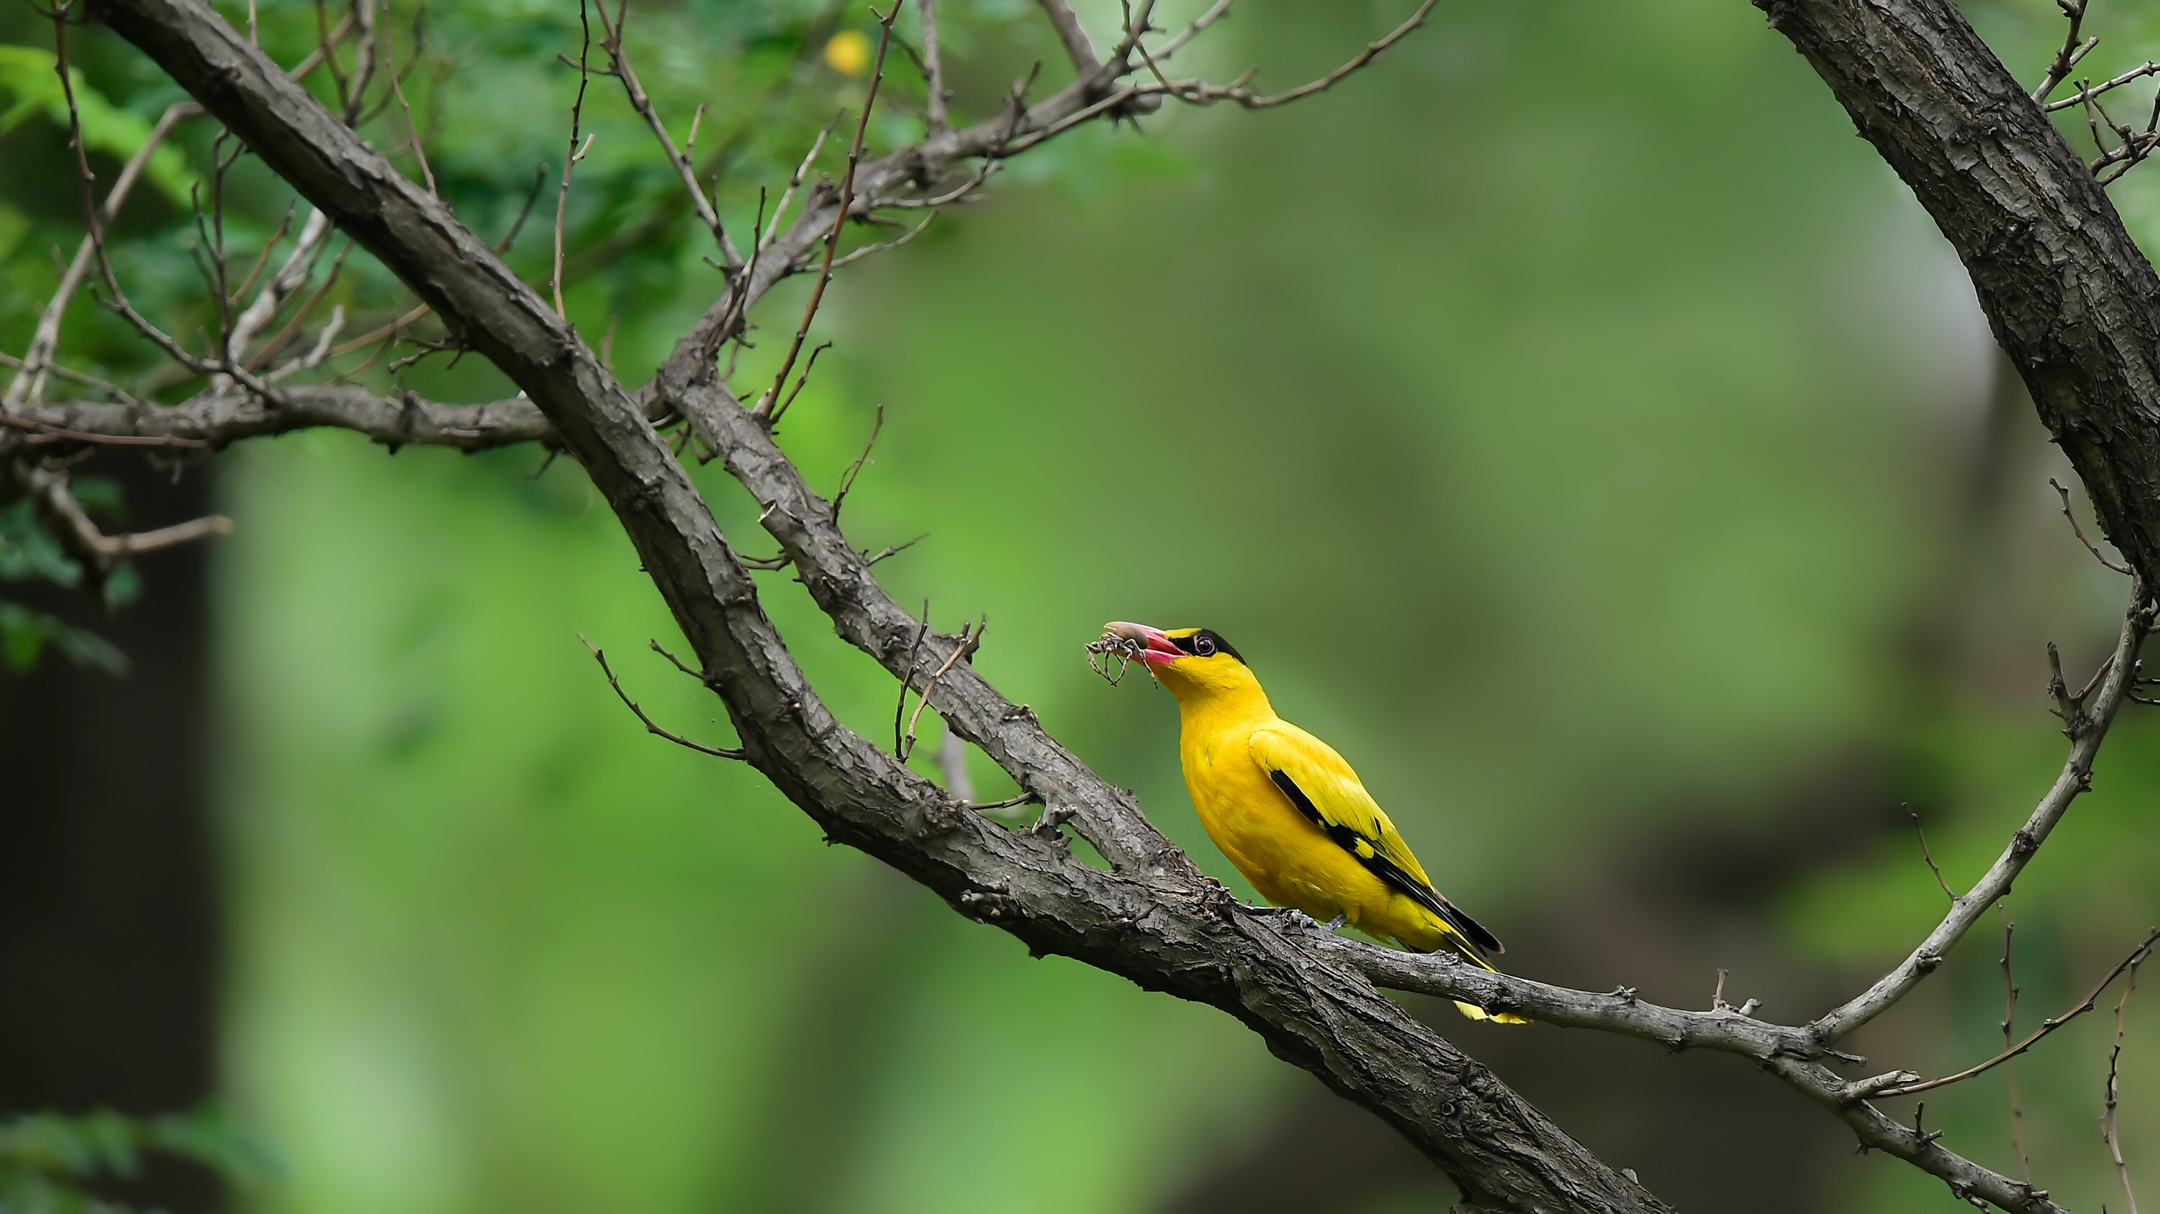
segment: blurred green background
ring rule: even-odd
[[[1193,823],[1175,761],[1175,706],[1150,686],[1094,679],[1078,648],[1110,617],[1216,627],[1249,656],[1281,710],[1346,753],[1450,894],[1510,941],[1509,968],[1558,983],[1707,1007],[1720,967],[1773,1018],[1812,1016],[1900,957],[1941,912],[1906,807],[1954,884],[1978,875],[2053,776],[2063,749],[2044,694],[2047,639],[2082,673],[2109,647],[2127,588],[2076,546],[2047,478],[2072,479],[1998,359],[1954,256],[1790,46],[1739,0],[1451,4],[1374,69],[1305,104],[1272,113],[1169,113],[1031,153],[913,245],[842,271],[819,324],[836,343],[781,433],[814,485],[830,491],[885,407],[885,429],[848,509],[860,545],[927,537],[879,571],[942,627],[988,617],[981,667],[1223,879],[1249,894]],[[1445,1209],[1452,1189],[1373,1118],[1333,1098],[1226,1017],[1024,949],[820,834],[754,774],[650,739],[613,699],[579,637],[608,648],[633,697],[699,739],[726,737],[717,704],[644,648],[672,628],[612,519],[573,467],[518,450],[470,458],[318,432],[240,447],[217,461],[219,496],[239,527],[213,558],[224,936],[220,1032],[224,1101],[284,1162],[235,1198],[264,1213],[535,1211],[1396,1211]],[[1739,1063],[1551,1029],[1472,1026],[1421,1000],[1416,1007],[1588,1143],[1683,1209],[1950,1211],[1961,1203]],[[430,9],[416,105],[444,191],[483,233],[506,231],[538,167],[560,161],[577,15],[566,3],[459,0]],[[2160,915],[2160,732],[2133,707],[2081,802],[2013,897],[2020,1031],[2065,1008]],[[676,130],[700,100],[747,133],[722,185],[738,231],[822,120],[861,91],[814,54],[857,10],[691,0],[633,12],[632,50]],[[600,141],[572,204],[572,317],[638,380],[715,290],[664,166],[604,80],[585,108]],[[2112,1001],[2016,1066],[2033,1176],[2076,1209],[2119,1200],[2099,1131]],[[56,127],[32,112],[0,144],[42,173],[0,180],[0,348],[18,352],[73,240]],[[1859,1045],[1878,1065],[1953,1070],[2000,1047],[2000,941],[1991,925]],[[1278,86],[1324,70],[1401,17],[1405,4],[1241,4],[1197,64]],[[953,0],[955,106],[979,115],[1049,42],[1021,0]],[[776,573],[765,601],[844,720],[882,737],[895,688]],[[134,219],[122,264],[174,316],[196,295],[181,188]],[[1965,1154],[2016,1173],[2005,1072],[1928,1096],[1927,1121]],[[2121,1132],[2136,1176],[2160,1173],[2160,1014],[2131,1002]],[[2019,75],[2036,78],[2061,31],[2044,0],[1999,0],[1971,12]],[[177,94],[124,45],[89,32],[84,67],[121,110],[149,118]],[[2095,76],[2160,52],[2150,16],[2096,15]],[[486,367],[432,360],[404,375],[423,394],[478,401],[505,391]],[[62,350],[125,370],[134,343],[83,302]],[[290,197],[243,161],[234,229],[259,243]],[[715,467],[698,474],[739,548],[764,554],[753,503]],[[2139,238],[2160,245],[2160,177],[2144,169],[2114,189]],[[738,382],[753,393],[802,297],[783,289]],[[265,29],[306,46],[312,9],[264,4]],[[357,314],[394,296],[356,257],[346,297]],[[910,137],[905,64],[874,144]],[[546,204],[516,263],[544,282]],[[49,49],[49,32],[17,8],[0,38]],[[979,754],[972,774],[987,797],[1008,785]]]

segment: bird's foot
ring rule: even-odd
[[[1293,907],[1261,906],[1251,906],[1247,908],[1252,914],[1265,918],[1274,918],[1283,920],[1296,929],[1316,928],[1321,926],[1317,921],[1300,909]]]
[[[1294,929],[1303,930],[1309,929],[1332,933],[1342,928],[1348,921],[1346,912],[1339,914],[1329,921],[1322,923],[1300,909],[1294,907],[1255,906],[1248,908],[1258,916],[1280,918]]]

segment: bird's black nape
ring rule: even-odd
[[[1218,653],[1226,654],[1241,663],[1245,661],[1237,650],[1219,634],[1210,629],[1202,628],[1187,636],[1172,638],[1172,643],[1185,652],[1200,657],[1208,657]]]

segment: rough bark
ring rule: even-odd
[[[1133,848],[1120,872],[1103,873],[1075,859],[1055,832],[1009,831],[966,809],[831,718],[759,606],[756,589],[635,396],[618,384],[575,334],[437,200],[399,175],[198,0],[108,0],[97,14],[156,61],[271,167],[402,279],[462,338],[522,388],[616,512],[739,731],[748,760],[836,839],[864,849],[935,890],[965,915],[1003,927],[1039,951],[1068,954],[1152,988],[1219,1006],[1260,1032],[1271,1049],[1382,1116],[1441,1164],[1477,1205],[1526,1211],[1656,1211],[1666,1207],[1580,1146],[1486,1071],[1379,992],[1355,969],[1318,955],[1237,904],[1144,826],[1129,801],[1078,770],[1035,782],[1070,781],[1074,802],[1093,802],[1111,850],[1122,836]]]
[[[2160,585],[2160,369],[2160,277],[2127,233],[2103,186],[1949,0],[1753,0],[1821,75],[1857,127],[1912,190],[1960,255],[1996,338],[2019,371],[2042,418],[2083,479],[2107,534],[2149,585]]]
[[[530,442],[553,443],[554,429],[531,402],[515,399],[476,405],[445,405],[411,396],[387,397],[354,385],[309,385],[282,388],[274,404],[235,387],[205,392],[181,404],[168,407],[80,401],[17,406],[0,421],[0,456],[38,445],[113,443],[116,439],[183,450],[193,447],[217,449],[241,440],[318,427],[348,428],[392,448],[407,444],[450,446],[467,452]]]

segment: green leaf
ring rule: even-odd
[[[12,601],[0,600],[0,656],[14,673],[25,673],[33,667],[47,645],[55,647],[77,666],[101,669],[115,676],[125,675],[129,666],[126,656],[109,642],[93,633],[75,627],[59,619]],[[5,1140],[0,1138],[0,1152],[6,1149]]]
[[[64,129],[70,126],[65,94],[56,70],[57,56],[40,48],[0,44],[0,105],[11,95],[13,101],[0,111],[0,136],[5,134],[39,112]],[[85,147],[123,159],[133,156],[148,140],[153,126],[145,117],[119,107],[85,82],[79,71],[71,75]],[[153,152],[143,174],[176,206],[185,205],[196,178],[178,147],[166,144]]]
[[[75,1117],[45,1111],[0,1121],[0,1209],[13,1214],[118,1214],[131,1208],[102,1201],[83,1191],[80,1184],[102,1176],[132,1177],[139,1171],[143,1153],[151,1152],[198,1161],[229,1180],[242,1181],[277,1171],[276,1160],[237,1130],[223,1113],[214,1107],[189,1113],[146,1118],[100,1110]]]
[[[67,557],[59,545],[39,524],[31,503],[24,501],[0,510],[0,581],[44,580],[66,587],[77,586],[81,580],[81,568]]]

